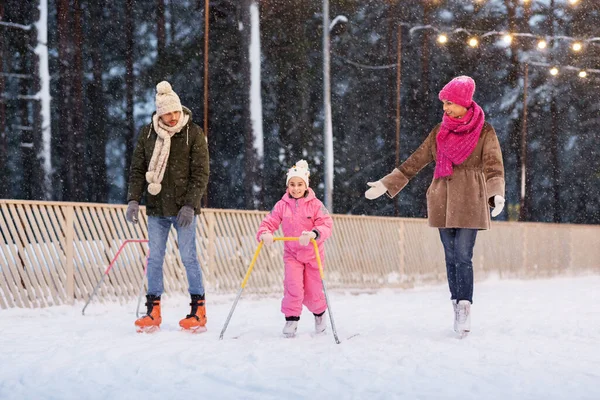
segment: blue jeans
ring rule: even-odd
[[[457,228],[439,228],[440,237],[444,247],[448,282],[452,300],[467,300],[472,303],[473,301],[473,268],[472,257],[477,234],[477,229]]]
[[[148,231],[150,254],[147,270],[148,286],[148,295],[160,296],[164,292],[163,277],[163,266],[168,236],[172,224],[176,228],[180,255],[186,271],[189,286],[188,290],[190,294],[201,295],[205,295],[202,272],[200,266],[197,255],[195,239],[196,233],[196,216],[190,225],[184,228],[177,224],[175,216],[169,217],[164,217],[148,216]]]

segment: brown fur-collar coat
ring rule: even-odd
[[[479,140],[473,152],[462,164],[453,166],[453,174],[447,177],[432,180],[427,192],[427,205],[429,226],[439,228],[457,228],[490,229],[490,212],[489,199],[497,195],[505,196],[505,189],[504,170],[501,150],[497,136],[492,126],[486,122],[483,127]],[[436,159],[436,137],[441,124],[438,124],[414,153],[401,165],[381,180],[387,189],[387,194],[391,197],[396,196],[417,173],[428,164]]]

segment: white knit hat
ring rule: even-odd
[[[304,160],[300,160],[292,167],[288,170],[287,175],[286,182],[286,186],[288,185],[291,178],[294,177],[299,177],[305,181],[307,187],[309,187],[309,179],[310,173],[308,167],[308,163]]]
[[[178,96],[173,90],[170,84],[166,81],[161,81],[156,87],[157,92],[155,100],[156,106],[156,112],[159,117],[163,115],[168,113],[177,111],[182,112],[182,106],[180,100]]]

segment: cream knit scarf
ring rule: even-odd
[[[162,189],[161,183],[164,175],[170,151],[171,137],[182,129],[189,121],[189,115],[183,111],[182,116],[176,125],[172,127],[165,124],[162,121],[156,114],[153,117],[153,126],[158,135],[146,175],[146,180],[149,184],[148,188],[148,192],[153,195],[157,195]]]

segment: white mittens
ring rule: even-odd
[[[315,239],[317,234],[313,231],[303,231],[301,236],[299,236],[299,240],[298,241],[301,246],[305,246],[309,244],[311,239]]]
[[[493,198],[494,203],[494,207],[492,211],[491,212],[491,216],[494,217],[498,216],[502,211],[504,207],[505,201],[504,197],[499,195],[495,195]]]
[[[365,192],[365,197],[370,200],[376,199],[388,191],[384,184],[380,181],[375,181],[377,182],[367,182],[367,185],[372,187]]]
[[[261,241],[263,242],[265,246],[270,246],[273,244],[274,240],[274,236],[270,233],[265,233],[260,236]]]

